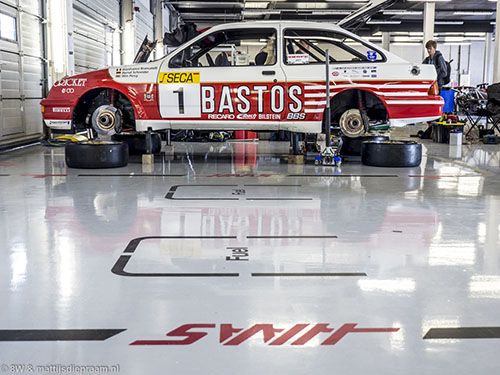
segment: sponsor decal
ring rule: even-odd
[[[252,120],[256,119],[257,115],[255,114],[239,114],[235,117],[238,119],[243,120]]]
[[[285,344],[293,346],[302,346],[308,344],[311,340],[320,338],[319,345],[324,346],[331,346],[335,345],[347,335],[355,333],[389,333],[398,332],[400,328],[358,328],[356,323],[346,323],[337,328],[330,328],[328,324],[321,323],[317,324],[303,323],[299,323],[287,329],[277,327],[273,324],[255,324],[248,328],[235,327],[231,324],[201,323],[203,324],[184,324],[167,333],[168,339],[156,340],[137,340],[129,344],[134,346],[155,345],[191,345],[209,335],[217,335],[220,345],[225,346],[237,346],[250,339],[255,336],[263,337],[263,344],[270,346],[281,346]]]
[[[85,78],[68,78],[56,82],[55,84],[54,82],[54,87],[83,87],[86,85],[87,79]]]
[[[306,118],[306,114],[304,113],[288,113],[287,118],[287,120],[304,120]]]
[[[368,50],[367,52],[367,56],[368,60],[373,61],[375,61],[377,58],[377,52],[372,50]]]
[[[71,111],[72,110],[68,107],[55,107],[51,110],[55,113],[70,113]]]
[[[332,74],[332,76],[338,76],[341,74],[337,71],[333,71]]]
[[[130,66],[128,67],[123,67],[115,68],[114,72],[115,78],[127,79],[131,78],[136,79],[140,78],[147,81],[151,78],[145,76],[156,71],[157,67],[153,66]]]
[[[145,93],[144,96],[144,101],[149,102],[153,102],[154,100],[154,94],[152,93]]]
[[[73,94],[75,90],[73,89],[75,88],[62,88],[61,91],[62,94]]]
[[[309,54],[289,54],[287,58],[287,63],[293,65],[305,64],[309,64],[310,58]]]
[[[180,83],[184,84],[191,83],[200,83],[200,72],[161,72],[159,76],[159,83],[164,84],[176,84]]]

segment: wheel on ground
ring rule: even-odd
[[[130,132],[125,132],[116,134],[111,137],[112,140],[118,142],[123,142],[128,144],[129,152],[130,155],[141,155],[147,153],[146,138],[146,133]],[[155,154],[161,152],[161,139],[160,134],[156,133],[151,133],[152,149],[152,153]]]
[[[361,155],[361,149],[362,143],[367,141],[376,142],[384,142],[389,141],[389,136],[383,136],[377,135],[379,136],[364,136],[356,138],[342,137],[342,146],[340,150],[340,155],[351,156],[357,156]]]
[[[126,143],[107,141],[85,141],[72,143],[65,146],[65,155],[66,165],[71,168],[83,168],[88,169],[95,168],[109,168],[122,167],[128,165],[128,147]]]
[[[413,141],[409,141],[391,140],[393,141],[379,142],[364,142],[361,147],[361,159],[363,164],[371,166],[386,167],[415,167],[420,165],[422,156],[422,145]]]

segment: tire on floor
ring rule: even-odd
[[[363,142],[371,141],[376,142],[384,142],[389,140],[389,136],[383,136],[377,135],[379,136],[364,136],[356,138],[342,137],[342,146],[340,150],[340,155],[351,156],[357,156],[361,155],[361,147]]]
[[[128,146],[126,143],[110,141],[85,141],[72,143],[65,146],[65,155],[66,165],[71,168],[80,168],[89,169],[122,167],[128,165]]]
[[[113,135],[111,138],[114,141],[127,143],[129,148],[129,155],[141,155],[147,153],[146,140],[146,133],[130,132],[125,132]],[[152,153],[155,154],[161,152],[161,136],[157,133],[151,133],[152,147]]]
[[[413,141],[393,140],[392,141],[380,142],[363,142],[361,149],[361,157],[362,163],[369,166],[386,167],[416,167],[420,165],[422,156],[422,145]]]

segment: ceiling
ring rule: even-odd
[[[204,1],[176,0],[167,2],[177,10],[185,22],[192,22],[198,25],[208,26],[223,23],[247,20],[305,20],[335,23],[366,4],[367,0],[322,0],[318,1],[304,0],[248,0]],[[435,1],[436,9],[436,20],[435,29],[436,33],[453,32],[493,32],[496,15],[496,2],[489,0],[460,0],[442,1]],[[380,31],[407,32],[418,32],[423,30],[423,13],[425,1],[397,0],[391,7],[377,13],[371,17],[367,24],[359,25],[357,32],[361,35],[372,35]]]

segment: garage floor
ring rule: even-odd
[[[133,158],[126,168],[99,170],[65,169],[63,149],[37,146],[0,154],[0,297],[0,357],[1,373],[234,374],[495,374],[500,368],[500,148],[496,145],[463,146],[462,155],[444,144],[424,143],[425,156],[420,168],[392,169],[365,167],[355,157],[343,164],[341,169],[291,165],[284,162],[288,144],[262,141],[218,144],[175,144],[175,160],[157,159],[150,170]]]

